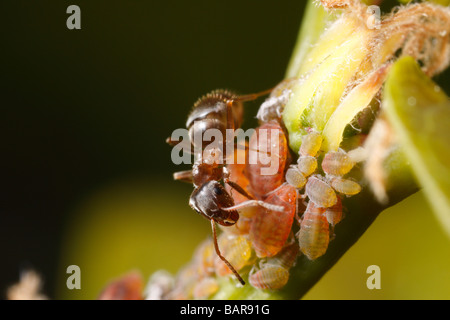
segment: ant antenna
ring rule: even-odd
[[[219,257],[228,267],[235,275],[239,281],[242,285],[245,285],[245,282],[239,274],[230,263],[226,259],[221,253],[218,246],[216,232],[216,228],[214,219],[211,219],[211,223],[213,235],[214,244],[216,253]]]

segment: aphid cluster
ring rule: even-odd
[[[322,143],[322,136],[317,132],[311,130],[303,138],[299,153],[297,165],[292,165],[286,173],[286,181],[300,191],[304,188],[303,198],[307,199],[306,209],[303,215],[299,220],[300,230],[296,235],[298,239],[301,252],[311,260],[317,259],[326,252],[330,239],[330,225],[332,234],[335,225],[343,219],[343,208],[340,196],[351,196],[361,192],[360,184],[352,180],[342,178],[354,167],[356,158],[342,150],[329,152],[324,155],[321,165],[324,174],[316,173],[318,169],[317,159]]]
[[[232,275],[245,285],[242,275],[248,275],[248,283],[255,288],[273,290],[282,288],[289,280],[289,271],[303,252],[312,261],[326,252],[334,227],[344,217],[340,196],[352,196],[362,189],[355,181],[343,178],[355,165],[354,159],[342,150],[325,154],[321,163],[321,171],[318,164],[321,157],[322,136],[313,130],[304,136],[296,164],[291,164],[292,158],[288,146],[287,136],[281,120],[281,113],[289,98],[294,80],[287,80],[278,85],[262,105],[258,114],[260,124],[244,148],[235,150],[235,155],[242,155],[247,158],[244,164],[235,163],[219,165],[204,159],[194,164],[192,170],[175,174],[176,179],[193,183],[194,187],[189,203],[193,209],[211,221],[213,237],[201,244],[190,263],[176,276],[171,289],[161,298],[170,299],[206,299],[215,294],[219,287],[217,278]],[[242,101],[253,99],[261,95],[236,96],[225,91],[216,91],[197,101],[187,123],[191,137],[206,128],[233,129],[239,127],[242,119]],[[256,162],[247,161],[251,152],[265,155]],[[261,174],[262,170],[269,168],[273,163],[277,164],[275,171],[268,175]],[[217,221],[222,232],[218,236],[215,225]]]

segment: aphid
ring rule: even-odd
[[[280,121],[283,111],[285,106],[289,100],[292,94],[292,87],[300,80],[297,78],[291,78],[283,81],[275,87],[272,91],[270,95],[261,105],[258,111],[256,118],[263,122],[268,122],[273,120]]]
[[[162,300],[166,299],[167,294],[173,290],[174,284],[174,280],[173,276],[168,273],[168,271],[160,270],[153,273],[144,291],[146,300]]]
[[[213,241],[211,239],[207,239],[201,243],[194,254],[194,262],[198,268],[198,274],[207,275],[214,273],[214,260],[215,256],[214,245]]]
[[[349,5],[350,0],[320,0],[322,4],[325,8],[343,8]]]
[[[300,157],[301,156],[310,156],[314,157],[317,154],[321,147],[323,139],[321,135],[318,132],[312,131],[311,132],[304,136],[303,137],[299,152]]]
[[[169,292],[165,297],[169,300],[185,300],[190,299],[193,295],[193,290],[195,286],[199,279],[197,261],[195,261],[190,263],[185,266],[177,273],[173,290]]]
[[[247,159],[247,155],[248,153],[246,149],[237,149],[235,152],[235,160],[232,164],[228,164],[226,168],[228,172],[228,179],[238,185],[249,195],[253,196],[250,191],[250,182],[246,174],[246,163],[239,163],[238,160],[239,158]],[[232,197],[235,204],[239,204],[247,201],[249,199],[241,193],[237,191],[226,183],[225,187],[227,191]],[[240,217],[251,218],[256,211],[256,207],[250,206],[249,207],[243,208],[239,211]],[[237,223],[238,224],[243,219],[239,219]],[[232,228],[223,228],[226,229],[234,229]]]
[[[193,295],[194,299],[196,299],[200,300],[209,298],[211,296],[217,292],[219,288],[219,285],[216,279],[212,277],[206,277],[197,282],[193,290]]]
[[[330,207],[336,204],[337,200],[336,194],[330,185],[326,182],[319,178],[321,176],[316,175],[309,177],[308,181],[306,184],[305,191],[310,201],[314,203],[318,207],[325,208]]]
[[[307,181],[306,177],[303,174],[296,166],[292,166],[286,171],[285,178],[287,183],[298,189],[302,189],[306,183]]]
[[[282,212],[261,208],[259,213],[254,217],[250,231],[250,238],[254,249],[258,257],[271,257],[277,254],[283,247],[290,234],[297,206],[297,192],[296,188],[288,184],[283,184],[269,195],[266,200],[267,203],[278,205],[284,208]]]
[[[178,172],[174,175],[175,179],[193,183],[194,189],[190,197],[189,204],[197,213],[210,220],[216,253],[227,265],[241,283],[246,284],[242,278],[233,267],[222,255],[217,244],[216,233],[216,222],[223,226],[232,226],[240,219],[237,209],[252,205],[264,205],[263,201],[248,201],[235,206],[233,199],[221,183],[227,184],[247,198],[253,199],[243,188],[230,180],[225,166],[219,165],[223,152],[228,144],[235,143],[227,140],[226,130],[234,130],[241,125],[243,114],[243,102],[253,100],[262,95],[269,93],[269,91],[243,96],[238,96],[228,91],[217,90],[201,98],[195,103],[186,123],[194,150],[196,160],[191,171]],[[215,140],[217,147],[209,149],[210,142],[203,139],[198,143],[196,137],[203,137],[207,129],[215,129],[222,133],[222,144]],[[169,138],[167,142],[172,145],[177,145],[180,141],[173,141]]]
[[[282,266],[269,264],[264,264],[256,273],[253,268],[249,276],[249,281],[252,286],[258,289],[267,289],[274,290],[282,288],[287,282],[289,278],[289,271]]]
[[[143,282],[141,274],[137,272],[131,272],[118,279],[113,281],[105,287],[98,297],[97,300],[143,300],[142,292],[143,294]]]
[[[246,237],[242,236],[231,236],[227,234],[222,233],[218,240],[219,244],[222,249],[222,253],[225,258],[233,265],[236,271],[240,270],[247,265],[252,257],[252,249],[250,241]],[[221,259],[215,259],[215,271],[218,276],[223,276],[227,275],[231,273],[230,269],[227,267]]]
[[[300,249],[310,260],[315,260],[324,254],[327,250],[329,242],[329,225],[325,213],[326,209],[318,207],[312,202],[309,202],[301,223],[299,232],[297,233]]]
[[[294,265],[299,255],[300,251],[298,243],[295,241],[291,242],[293,243],[287,244],[276,256],[267,259],[267,264],[273,264],[281,266],[287,269],[288,270]]]
[[[331,186],[338,192],[345,195],[350,196],[358,194],[361,190],[361,186],[356,182],[352,180],[340,178],[335,178],[331,179]]]
[[[352,169],[355,164],[347,154],[343,151],[333,151],[327,153],[324,157],[321,165],[324,172],[327,174],[335,176],[342,176],[348,173]]]
[[[281,185],[284,180],[284,173],[288,158],[288,151],[287,140],[284,132],[280,125],[276,121],[271,121],[258,127],[250,139],[249,146],[249,160],[247,163],[246,172],[250,182],[250,187],[252,194],[259,198],[264,198],[267,194]]]
[[[317,167],[317,160],[315,157],[309,156],[300,156],[297,161],[297,166],[300,171],[306,177],[310,176],[312,174],[316,171]]]
[[[342,221],[343,217],[343,211],[342,202],[340,198],[341,197],[337,197],[337,201],[335,205],[326,209],[325,211],[325,215],[329,224],[333,227],[341,221]]]

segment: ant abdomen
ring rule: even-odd
[[[230,121],[234,128],[239,128],[241,124],[243,115],[243,106],[242,101],[238,100],[238,96],[226,90],[215,90],[197,100],[186,122],[186,126],[189,130],[189,134],[192,144],[195,145],[195,141],[202,141],[202,150],[212,142],[195,139],[196,136],[202,137],[207,130],[212,129],[218,130],[222,133],[222,137],[226,137],[226,131],[228,123],[229,110],[232,118]]]

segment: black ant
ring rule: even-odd
[[[226,129],[234,130],[240,127],[243,117],[243,102],[254,100],[263,95],[270,93],[269,90],[254,94],[239,96],[225,90],[215,90],[199,99],[194,105],[186,123],[192,146],[197,147],[197,152],[193,151],[197,159],[194,163],[192,170],[178,172],[174,173],[174,179],[194,184],[194,190],[190,197],[189,204],[197,213],[210,220],[212,229],[215,250],[220,259],[225,263],[238,279],[242,285],[246,284],[240,275],[221,253],[218,246],[215,223],[225,226],[232,226],[238,221],[239,217],[237,210],[247,206],[258,205],[273,210],[281,211],[282,207],[255,200],[241,187],[229,179],[229,174],[225,164],[221,164],[216,160],[220,159],[225,163],[222,151],[226,145],[235,142],[222,139],[222,144],[205,151],[207,147],[202,139],[201,146],[196,146],[194,137],[204,134],[209,129],[215,129],[220,131],[223,137],[227,137]],[[233,198],[225,189],[225,183],[250,200],[235,206]],[[181,142],[166,139],[170,145],[175,146]]]

